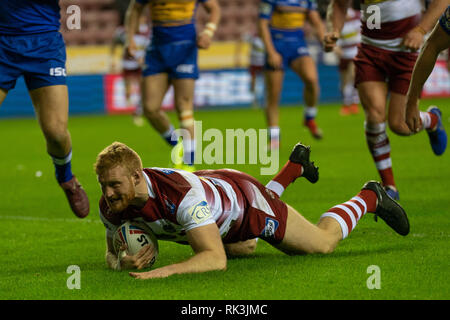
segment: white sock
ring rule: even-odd
[[[276,181],[272,180],[267,183],[266,188],[269,189],[274,192],[275,192],[280,198],[285,189],[281,184]]]

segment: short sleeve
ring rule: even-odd
[[[214,223],[216,223],[210,210],[210,208],[206,200],[206,197],[203,189],[194,187],[188,191],[178,207],[177,214],[177,221],[183,228],[186,231],[202,226]]]
[[[273,0],[263,0],[260,2],[259,9],[259,18],[262,19],[271,19],[272,14],[273,10],[274,4]]]

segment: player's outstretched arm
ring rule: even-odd
[[[175,274],[192,273],[196,273],[219,270],[226,270],[227,259],[218,227],[215,223],[195,228],[186,232],[188,241],[195,253],[191,258],[185,261],[159,268],[146,272],[139,273],[135,272],[130,272],[130,275],[135,278],[141,279],[162,278]]]
[[[450,47],[450,37],[441,27],[438,22],[430,36],[425,43],[417,60],[414,68],[407,96],[406,115],[406,123],[412,132],[420,131],[421,127],[418,104],[419,98],[425,82],[428,78],[432,71],[436,62],[438,56],[440,52]]]

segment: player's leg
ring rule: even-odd
[[[392,161],[390,155],[391,150],[389,140],[386,131],[385,114],[388,89],[386,82],[372,81],[367,81],[357,84],[358,92],[365,114],[365,135],[368,147],[380,176],[383,184],[393,193],[390,195],[398,199],[398,194],[395,183],[392,167]]]
[[[360,101],[359,97],[358,92],[354,85],[355,77],[355,66],[353,62],[354,61],[350,61],[348,66],[347,73],[348,78],[347,79],[347,90],[349,91],[348,96],[350,104],[350,112],[353,114],[358,114],[359,112],[359,105]]]
[[[256,91],[256,84],[257,72],[255,66],[251,65],[248,71],[250,75],[250,91],[252,95],[253,99],[252,104],[252,108],[256,108],[258,103]]]
[[[308,54],[295,59],[290,65],[293,70],[302,80],[304,84],[304,98],[305,102],[304,119],[304,123],[309,129],[314,138],[318,139],[322,139],[322,132],[317,126],[315,119],[317,114],[317,106],[320,88],[319,89],[318,74],[317,69],[313,59]]]
[[[354,63],[350,60],[343,60],[340,65],[340,88],[342,96],[343,102],[340,112],[341,115],[357,114],[359,111],[358,107],[359,101],[358,93],[354,85]]]
[[[125,97],[127,105],[127,106],[131,105],[131,100],[133,81],[133,77],[131,76],[127,73],[125,73],[123,77],[125,93]]]
[[[341,228],[338,222],[334,219],[325,216],[321,221],[320,227],[310,222],[299,213],[295,209],[288,205],[288,212],[285,235],[281,243],[273,245],[278,249],[288,254],[300,254],[323,253],[331,253],[335,248],[337,244],[342,238]]]
[[[187,136],[183,136],[183,163],[191,167],[194,163],[195,157],[195,151],[194,120],[194,103],[193,101],[194,97],[195,79],[191,78],[183,78],[179,79],[175,79],[172,81],[174,88],[174,94],[175,108],[176,108],[181,128],[186,130]]]
[[[7,95],[8,91],[4,89],[0,88],[0,106],[1,106]]]
[[[380,184],[371,180],[363,186],[362,190],[348,201],[330,208],[327,212],[322,215],[318,224],[314,225],[297,212],[294,208],[288,206],[288,213],[285,232],[283,239],[280,243],[273,245],[278,249],[288,254],[329,253],[333,252],[340,240],[345,239],[356,226],[357,222],[368,212],[374,213],[381,218],[395,231],[403,236],[409,234],[409,222],[405,212],[401,206],[388,196]]]
[[[282,89],[284,74],[284,70],[266,70],[265,72],[267,104],[266,105],[266,119],[269,132],[270,146],[271,149],[278,149],[279,147],[280,136],[279,117],[279,103]]]
[[[148,120],[152,126],[164,139],[169,145],[173,146],[177,144],[178,138],[172,139],[172,134],[174,133],[174,129],[166,113],[161,108],[164,97],[169,87],[168,73],[159,73],[143,77],[142,94],[142,102],[144,115]]]
[[[86,194],[77,179],[73,174],[71,169],[72,147],[71,138],[68,129],[68,91],[66,85],[53,85],[30,90],[29,93],[34,106],[39,124],[46,140],[47,147],[47,151],[52,158],[55,168],[56,179],[65,192],[72,209],[77,216],[82,218],[88,215],[89,211],[89,202]]]
[[[349,92],[348,88],[349,88],[349,79],[348,73],[349,65],[348,60],[344,59],[341,59],[339,65],[340,87],[341,94],[342,98],[342,105],[340,111],[340,115],[341,115],[345,116],[350,114]],[[353,83],[350,83],[350,85],[354,86],[353,85]]]
[[[289,159],[280,171],[276,174],[272,180],[267,183],[266,187],[277,194],[279,198],[286,188],[298,178],[302,176],[312,183],[316,183],[319,178],[318,169],[310,159],[310,148],[298,142],[294,147]]]

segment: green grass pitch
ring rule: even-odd
[[[351,234],[329,255],[287,256],[260,240],[253,256],[228,260],[228,271],[172,276],[166,279],[141,281],[131,278],[126,271],[120,272],[108,270],[104,259],[105,247],[104,228],[99,219],[97,206],[100,193],[93,167],[97,152],[115,140],[127,143],[142,155],[144,166],[167,167],[170,149],[150,126],[140,127],[133,126],[131,116],[101,116],[71,117],[69,125],[73,142],[73,169],[90,197],[91,213],[85,220],[79,220],[71,212],[63,194],[56,183],[51,162],[45,151],[45,143],[35,119],[0,119],[1,150],[0,165],[0,222],[1,228],[0,299],[227,299],[285,299],[449,299],[450,189],[450,151],[439,157],[433,155],[425,132],[412,137],[400,137],[389,132],[395,176],[400,190],[401,202],[410,217],[411,231],[407,237],[398,236],[381,220],[376,223],[371,214],[366,215]],[[287,189],[282,199],[299,210],[306,218],[315,223],[326,210],[351,198],[368,179],[379,179],[363,136],[363,115],[340,117],[338,105],[325,104],[320,107],[318,121],[324,132],[323,141],[314,141],[301,124],[302,112],[298,106],[281,108],[282,144],[280,154],[281,167],[297,141],[312,145],[312,158],[320,168],[320,181],[314,185],[301,178]],[[202,120],[205,128],[265,128],[263,110],[237,109],[213,111],[196,111],[196,120]],[[160,241],[160,255],[155,268],[187,259],[192,254],[191,247]],[[421,110],[434,103],[442,108],[445,128],[450,129],[450,99],[422,100]],[[67,267],[78,265],[81,272],[81,288],[70,290],[67,286]],[[367,280],[373,274],[366,272],[371,265],[379,266],[381,289],[368,289]],[[259,176],[259,165],[226,165],[254,175],[263,183],[269,182],[270,176]],[[198,165],[197,169],[226,167],[222,165],[207,166]],[[174,113],[169,116],[177,123]]]

